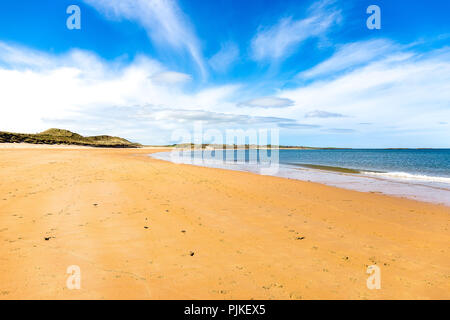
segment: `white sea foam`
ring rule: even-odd
[[[424,181],[435,182],[446,183],[450,184],[450,178],[448,177],[442,177],[412,174],[404,172],[372,172],[362,171],[361,173],[372,176],[376,176],[381,177],[399,179],[417,181]]]

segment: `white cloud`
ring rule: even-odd
[[[182,73],[171,71],[165,71],[167,72],[162,72],[155,75],[150,78],[156,82],[156,83],[165,84],[173,84],[184,83],[189,81],[193,79],[190,75]]]
[[[235,63],[239,56],[239,48],[234,42],[228,42],[221,45],[221,49],[217,53],[211,57],[208,61],[212,69],[218,72],[225,72],[231,67],[233,63]]]
[[[393,52],[391,56],[387,54],[381,59],[349,69],[337,76],[316,80],[304,86],[279,92],[279,96],[295,101],[295,108],[287,109],[283,116],[293,119],[302,110],[318,110],[329,113],[348,115],[350,116],[342,118],[325,117],[309,119],[311,123],[321,124],[333,131],[350,133],[357,129],[358,133],[371,134],[375,137],[380,136],[380,144],[393,143],[402,139],[412,139],[408,136],[413,133],[417,136],[434,138],[428,141],[428,146],[447,146],[450,139],[450,132],[443,127],[436,126],[437,121],[450,118],[450,47],[439,50],[418,53],[413,51]],[[358,123],[373,123],[369,126],[358,127]],[[326,61],[321,65],[331,65],[329,61],[337,59],[333,57]],[[353,48],[359,52],[358,46],[354,43]],[[409,141],[409,145],[414,146],[415,141]],[[361,43],[362,48],[368,43]],[[398,59],[399,55],[405,58]]]
[[[277,117],[264,117],[241,114],[217,112],[202,110],[170,109],[166,109],[149,106],[145,108],[145,112],[139,114],[140,119],[148,119],[160,121],[163,120],[184,123],[192,123],[195,121],[201,121],[208,125],[214,125],[223,124],[229,127],[240,126],[273,124],[272,125],[286,124],[297,125],[296,121],[292,119]]]
[[[305,124],[304,124],[296,122],[295,123],[291,122],[292,123],[279,123],[278,126],[283,128],[290,129],[308,129],[319,128],[320,126],[321,125]]]
[[[239,104],[239,106],[245,107],[260,108],[284,108],[292,106],[295,102],[291,100],[286,98],[272,97],[260,97],[262,98],[258,98],[247,101]]]
[[[9,68],[32,67],[40,67],[42,68],[50,66],[53,62],[50,56],[40,52],[22,47],[18,46],[14,46],[1,42],[0,43],[0,61],[1,65]]]
[[[357,130],[345,128],[331,128],[329,129],[328,129],[323,130],[329,132],[334,133],[342,133],[346,134],[351,133],[353,133]]]
[[[314,111],[313,111],[306,113],[305,118],[339,118],[344,117],[346,116],[338,113],[334,113],[320,110],[316,110]]]
[[[189,53],[198,66],[203,76],[206,76],[207,72],[204,63],[204,59],[200,49],[200,45],[191,25],[188,20],[180,9],[175,0],[83,0],[88,4],[92,6],[104,14],[106,17],[114,19],[126,19],[136,21],[145,28],[149,36],[155,43],[171,47],[175,49],[184,49]]]
[[[291,17],[287,17],[280,20],[276,25],[269,27],[260,27],[256,35],[251,42],[252,55],[255,60],[262,61],[266,60],[273,61],[281,60],[287,58],[301,43],[309,38],[318,37],[324,34],[334,25],[340,20],[341,16],[340,11],[331,6],[335,1],[320,1],[308,9],[308,16],[302,19],[295,20]]]
[[[157,61],[141,56],[130,63],[105,61],[90,52],[74,50],[62,55],[54,55],[0,42],[0,71],[0,105],[2,109],[0,120],[0,130],[27,132],[36,132],[52,127],[62,127],[85,134],[111,134],[125,137],[143,143],[167,143],[173,129],[190,127],[192,121],[203,121],[207,125],[218,127],[278,126],[292,134],[299,130],[304,137],[309,131],[316,140],[322,135],[345,133],[350,137],[365,135],[372,140],[371,146],[386,146],[387,142],[399,147],[399,141],[407,141],[401,146],[412,146],[418,142],[422,146],[448,146],[450,135],[447,124],[437,125],[450,119],[450,48],[419,53],[409,50],[399,50],[374,61],[361,63],[351,67],[345,67],[336,77],[316,78],[298,88],[279,90],[275,96],[255,99],[240,103],[242,96],[253,89],[252,85],[234,84],[205,87],[193,92],[186,89],[183,80],[188,80],[189,76],[169,69]],[[306,112],[308,123],[304,123]]]
[[[137,57],[132,63],[106,62],[90,52],[74,50],[62,55],[53,55],[0,42],[0,48],[9,48],[0,52],[0,86],[2,90],[0,97],[0,105],[2,109],[2,117],[0,117],[0,126],[2,130],[30,132],[38,131],[48,128],[48,123],[43,120],[58,119],[65,123],[75,120],[78,125],[75,130],[89,131],[94,128],[93,123],[85,126],[78,119],[87,119],[98,110],[106,107],[143,105],[150,104],[167,108],[206,109],[220,108],[239,87],[235,85],[213,87],[193,93],[186,93],[179,85],[190,79],[188,75],[168,70],[158,62],[143,56]],[[110,130],[111,126],[104,129]]]
[[[203,121],[205,126],[239,127],[244,128],[251,126],[297,126],[296,120],[277,116],[243,112],[232,102],[238,95],[241,85],[233,84],[204,88],[196,92],[185,92],[182,84],[190,78],[188,75],[168,70],[157,61],[141,56],[128,64],[104,61],[90,52],[74,50],[62,55],[53,55],[0,42],[0,47],[11,49],[9,53],[0,52],[0,86],[2,90],[0,101],[2,112],[0,119],[0,130],[19,132],[37,132],[53,127],[61,127],[84,134],[109,134],[121,136],[144,143],[167,143],[173,129],[190,127],[194,121]],[[15,52],[17,59],[12,59],[10,52]]]
[[[399,51],[399,46],[387,40],[381,39],[373,40],[346,44],[338,47],[334,55],[330,58],[310,69],[300,74],[301,77],[310,78],[325,75],[335,74],[337,72],[356,67],[379,60],[384,59],[388,56],[393,56],[393,53]],[[411,55],[399,55],[398,57],[408,58]]]

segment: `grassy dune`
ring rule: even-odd
[[[125,139],[118,137],[114,137],[105,135],[85,137],[67,130],[59,129],[50,129],[37,134],[28,134],[4,132],[0,131],[0,143],[20,143],[43,144],[55,145],[55,144],[78,145],[84,146],[101,147],[134,148],[142,147],[137,143],[133,143]]]

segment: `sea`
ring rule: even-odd
[[[178,151],[156,153],[150,155],[158,159],[181,163],[226,169],[244,171],[306,181],[310,181],[358,191],[380,193],[450,206],[450,149],[316,149],[312,150],[284,149],[277,150],[257,149],[243,150],[220,150]]]

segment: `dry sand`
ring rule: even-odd
[[[313,183],[225,170],[173,164],[146,157],[152,150],[132,150],[73,148],[34,148],[9,149],[4,146],[0,153],[0,299],[251,299],[423,299],[450,299],[450,294],[449,207],[374,194],[345,190]],[[366,267],[374,264],[381,268],[381,290],[369,290],[366,286]],[[81,290],[69,290],[66,286],[67,266],[78,265],[81,269]]]

